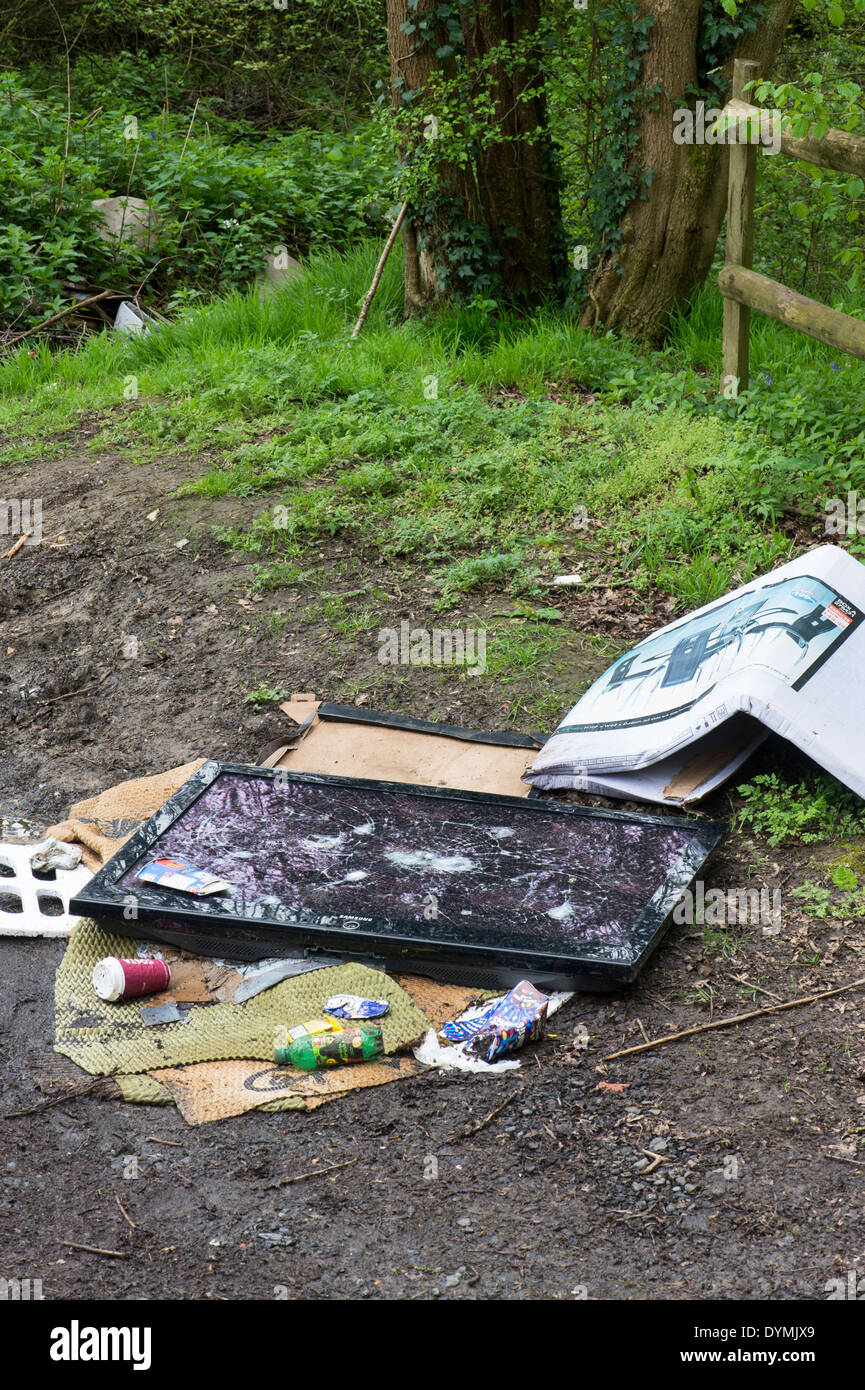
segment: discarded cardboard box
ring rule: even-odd
[[[536,790],[575,789],[603,795],[679,805],[702,798],[732,775],[771,730],[788,740],[857,793],[865,797],[865,737],[859,701],[865,678],[865,567],[838,546],[822,546],[656,632],[616,662],[573,707],[533,761],[525,777]]]
[[[308,723],[307,733],[294,747],[287,740],[262,761],[265,766],[287,767],[295,771],[322,772],[352,777],[524,797],[530,792],[522,777],[531,756],[543,745],[539,737],[514,733],[486,733],[353,707],[320,702],[312,695],[296,694],[280,708],[301,727]]]

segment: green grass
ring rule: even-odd
[[[631,586],[633,604],[652,581],[686,608],[704,603],[788,557],[792,546],[776,524],[791,509],[820,525],[822,498],[865,483],[865,433],[860,406],[865,369],[859,362],[833,363],[829,351],[764,319],[754,330],[754,389],[737,402],[720,401],[713,386],[719,354],[720,300],[710,287],[698,294],[663,353],[644,352],[614,335],[594,337],[554,308],[522,318],[477,305],[403,324],[399,259],[390,261],[362,336],[351,343],[350,331],[380,249],[372,243],[309,257],[304,276],[262,305],[254,294],[230,293],[135,341],[94,336],[76,352],[53,354],[43,345],[11,354],[0,365],[0,462],[19,465],[34,453],[63,453],[78,422],[96,425],[80,448],[142,461],[165,455],[201,455],[194,479],[182,490],[207,501],[229,495],[249,500],[243,521],[218,533],[226,545],[252,558],[260,589],[300,586],[309,578],[305,555],[314,540],[338,535],[424,581],[442,612],[487,589],[548,608],[547,581],[563,567]]]

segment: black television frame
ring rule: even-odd
[[[495,988],[526,978],[548,988],[608,990],[634,981],[669,927],[675,907],[704,868],[727,828],[723,822],[594,808],[542,798],[526,798],[270,768],[213,760],[207,762],[144,824],[71,900],[70,913],[94,918],[137,939],[172,945],[194,953],[249,961],[275,955],[358,960],[384,970],[419,973],[444,981]],[[242,910],[235,900],[221,901],[219,896],[181,898],[175,891],[149,883],[121,887],[121,880],[146,854],[158,850],[159,839],[221,774],[366,789],[406,796],[487,804],[532,815],[618,821],[686,830],[692,840],[631,927],[628,947],[586,941],[570,955],[507,946],[471,945],[436,939],[434,920],[425,924],[426,939],[418,938],[419,923],[411,918],[412,935],[404,931],[408,920],[304,912],[278,906]]]

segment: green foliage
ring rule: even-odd
[[[588,585],[621,584],[632,609],[652,583],[685,608],[702,604],[791,556],[796,547],[772,521],[776,473],[786,487],[779,514],[789,505],[820,526],[824,508],[806,475],[810,436],[819,429],[822,400],[828,431],[818,439],[825,481],[854,466],[852,442],[861,430],[862,364],[846,363],[842,384],[824,349],[768,321],[754,334],[756,384],[748,404],[724,401],[699,364],[717,359],[719,326],[708,289],[676,323],[676,340],[663,354],[640,351],[628,340],[581,331],[563,314],[549,310],[528,317],[489,308],[467,308],[400,325],[401,267],[391,258],[361,337],[350,343],[349,330],[375,266],[378,248],[371,243],[346,254],[311,254],[304,276],[264,305],[255,294],[230,294],[137,341],[95,338],[74,355],[12,353],[0,371],[0,424],[11,440],[0,461],[52,449],[75,408],[114,409],[93,448],[132,449],[141,460],[170,449],[205,452],[212,460],[186,489],[205,499],[230,495],[249,500],[237,524],[219,533],[223,541],[256,562],[255,582],[262,590],[307,583],[310,546],[316,539],[343,536],[389,563],[421,568],[434,603],[455,605],[466,593],[498,591],[535,600],[554,574],[581,568]],[[810,383],[802,409],[783,406],[796,379]],[[133,372],[142,396],[134,409],[123,403],[123,382]]]
[[[171,77],[162,73],[163,59],[182,76],[182,85],[190,104],[198,97],[216,102],[222,115],[247,117],[267,126],[302,120],[309,124],[341,127],[366,106],[366,95],[388,58],[382,0],[221,0],[213,5],[196,0],[89,0],[85,6],[78,0],[18,0],[0,26],[0,66],[18,64],[22,53],[50,62],[63,54],[67,40],[76,55],[130,55],[130,78],[117,89],[125,98],[132,92],[141,97],[165,94]],[[141,60],[159,54],[160,60],[148,86]]]
[[[756,216],[761,232],[759,255],[770,260],[773,275],[803,292],[814,291],[844,307],[838,296],[862,298],[865,287],[865,253],[861,244],[865,225],[864,180],[799,161],[781,159],[761,161],[761,185]],[[810,134],[819,139],[832,127],[859,133],[865,121],[865,90],[859,82],[843,77],[846,64],[843,43],[834,35],[827,40],[832,59],[829,71],[808,71],[797,81],[763,81],[755,85],[753,99],[768,109],[780,111],[785,125],[797,139]],[[781,227],[786,235],[779,246]]]
[[[865,806],[860,798],[826,774],[814,773],[796,782],[787,782],[778,772],[757,775],[752,781],[736,788],[746,803],[737,816],[739,826],[765,835],[772,848],[791,841],[797,841],[804,844],[819,843],[865,833]]]
[[[268,686],[265,681],[245,696],[245,702],[252,704],[258,708],[264,705],[281,701],[288,699],[288,692],[281,688]]]
[[[804,913],[823,919],[844,920],[860,920],[865,918],[865,885],[860,884],[860,878],[850,864],[841,861],[820,883],[808,880],[792,891],[792,896],[798,900]]]
[[[62,289],[68,281],[126,290],[146,284],[148,290],[177,308],[215,290],[244,285],[263,269],[267,255],[282,244],[293,254],[369,234],[381,220],[384,173],[362,138],[302,132],[261,137],[235,122],[212,120],[206,109],[181,115],[138,95],[124,105],[87,110],[74,106],[66,153],[67,115],[60,93],[40,94],[13,72],[0,73],[0,189],[5,215],[0,237],[0,320],[35,323],[68,300]],[[152,248],[126,241],[119,248],[100,239],[92,199],[115,194],[146,198],[160,219],[161,228]],[[130,67],[124,60],[116,66],[118,81]]]
[[[437,605],[441,608],[452,607],[458,595],[506,579],[514,592],[542,593],[537,583],[539,573],[536,567],[527,564],[524,552],[509,553],[496,553],[466,557],[448,566],[443,575],[440,598]]]

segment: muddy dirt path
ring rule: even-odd
[[[191,1130],[174,1109],[130,1106],[90,1093],[35,1114],[1,1120],[0,1276],[41,1278],[45,1298],[491,1298],[824,1299],[830,1280],[865,1274],[861,1137],[865,1131],[865,1047],[862,993],[852,993],[612,1063],[602,1059],[617,1048],[865,975],[862,926],[801,918],[789,910],[780,939],[755,929],[726,942],[708,939],[704,928],[676,927],[636,988],[616,996],[574,998],[518,1073],[495,1079],[431,1075],[357,1094],[307,1115],[257,1114]],[[45,545],[0,563],[0,815],[46,823],[63,817],[69,802],[123,779],[209,755],[252,761],[282,727],[281,716],[246,704],[245,695],[260,682],[346,700],[376,668],[375,643],[331,632],[321,616],[320,593],[374,582],[394,596],[393,615],[433,620],[429,593],[402,593],[392,574],[335,540],[313,549],[309,560],[320,580],[301,595],[252,596],[248,561],[233,558],[210,532],[261,509],[237,500],[169,499],[195,464],[170,458],[141,467],[72,450],[64,460],[28,470],[28,494],[45,496]],[[56,942],[0,940],[3,1114],[36,1106],[79,1074],[53,1053],[53,977],[62,949]],[[427,680],[413,671],[389,707],[465,725],[503,727],[514,692],[485,682]],[[574,596],[565,680],[574,692],[610,659],[592,639],[633,640],[660,620],[647,615],[630,634]],[[732,834],[710,879],[722,886],[795,882],[798,860]],[[342,1172],[281,1184],[325,1161],[357,1160]],[[119,1259],[75,1250],[68,1242],[119,1251]],[[721,795],[706,811],[723,817],[729,802]]]

